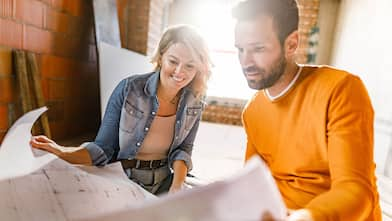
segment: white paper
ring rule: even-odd
[[[74,166],[59,158],[52,161],[40,169],[26,176],[0,181],[0,212],[1,216],[0,220],[15,221],[52,221],[79,220],[94,216],[100,216],[117,211],[136,207],[136,205],[146,202],[146,200],[155,198],[155,197],[130,180],[123,180],[123,170],[120,164],[111,164],[102,168],[83,166]]]
[[[8,179],[21,176],[26,175],[35,171],[57,158],[55,155],[49,153],[42,156],[36,157],[34,156],[29,143],[31,138],[31,129],[34,123],[42,113],[43,113],[48,109],[45,107],[43,107],[27,113],[17,120],[14,124],[9,130],[2,142],[0,149],[0,180]]]
[[[113,184],[128,185],[133,185],[135,190],[135,194],[137,194],[139,200],[140,198],[147,199],[154,199],[157,197],[156,196],[147,191],[140,186],[129,179],[125,174],[123,170],[122,166],[120,162],[114,162],[116,163],[109,164],[104,167],[86,166],[81,165],[75,166],[78,168],[90,174],[91,175],[93,175],[110,180]]]
[[[268,213],[276,220],[281,220],[285,218],[286,214],[286,208],[273,178],[266,165],[258,158],[252,158],[246,166],[235,176],[223,181],[219,181],[202,187],[197,187],[190,190],[164,196],[155,200],[151,200],[139,205],[138,207],[124,210],[120,210],[103,216],[95,216],[85,220],[114,220],[118,221],[127,220],[150,221],[152,220],[169,221],[209,221],[213,220],[232,221],[244,220],[245,221],[260,220],[264,213]]]

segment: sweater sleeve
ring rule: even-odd
[[[374,185],[375,179],[374,174],[375,166],[373,162],[373,125],[374,115],[370,100],[366,90],[360,79],[351,75],[347,75],[334,89],[331,95],[327,112],[326,137],[328,145],[328,156],[331,179],[331,186],[330,190],[316,197],[307,204],[306,208],[310,210],[315,220],[319,221],[328,220],[365,220],[369,219],[378,200],[378,196],[374,189]]]
[[[245,108],[242,114],[242,123],[247,135],[247,139],[246,141],[247,143],[245,155],[245,161],[249,160],[253,155],[257,153],[256,149],[252,142],[251,141],[250,136],[250,132],[247,124],[246,113],[246,108]]]

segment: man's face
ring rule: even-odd
[[[235,45],[238,51],[239,60],[248,83],[249,87],[253,89],[259,90],[271,87],[280,79],[284,72],[286,64],[286,60],[284,55],[284,51],[280,44],[276,30],[272,19],[267,16],[258,16],[256,19],[248,21],[242,21],[237,23],[235,30]]]

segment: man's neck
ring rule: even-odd
[[[274,97],[278,95],[284,90],[285,90],[295,77],[296,76],[299,69],[299,66],[294,62],[290,62],[292,63],[287,63],[284,73],[281,77],[274,85],[267,89],[270,96]]]

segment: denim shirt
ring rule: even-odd
[[[148,132],[152,122],[156,116],[159,105],[157,97],[157,88],[159,81],[159,71],[141,75],[134,75],[123,80],[117,85],[110,98],[98,133],[95,141],[83,145],[89,152],[93,165],[99,166],[103,166],[110,162],[125,159],[134,159],[136,156]],[[204,102],[195,96],[189,88],[185,87],[182,91],[177,108],[174,135],[168,154],[168,159],[170,168],[175,160],[184,160],[189,172],[192,168],[192,164],[191,157],[194,141],[204,106]]]

